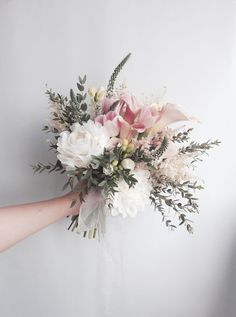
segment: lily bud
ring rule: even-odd
[[[134,144],[130,143],[127,147],[127,152],[129,153],[133,151],[134,149]]]
[[[126,139],[123,139],[122,142],[123,145],[127,146],[129,143],[130,142]]]
[[[96,89],[94,87],[90,87],[88,91],[89,96],[92,98],[94,98],[94,97],[96,93]]]
[[[96,102],[97,101],[101,101],[105,96],[106,91],[105,90],[103,87],[100,87],[96,93],[94,98]]]
[[[112,163],[113,167],[117,166],[119,162],[117,161],[119,160],[113,160]]]
[[[122,150],[125,151],[127,150],[127,145],[122,145]]]

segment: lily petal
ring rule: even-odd
[[[167,103],[168,104],[164,105],[160,112],[160,118],[157,122],[154,128],[154,131],[157,132],[161,131],[167,127],[169,125],[176,122],[183,121],[189,121],[192,119],[185,114],[184,114],[180,106],[179,105]]]

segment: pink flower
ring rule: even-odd
[[[102,102],[102,106],[101,104],[102,109],[102,113],[106,114],[110,109],[112,105],[117,99],[113,98],[113,97],[111,98],[105,97]]]
[[[121,140],[125,139],[130,140],[135,136],[136,132],[133,128],[132,130],[132,126],[120,116],[119,115],[118,124],[120,132],[119,136]]]
[[[135,129],[140,133],[141,133],[148,129],[153,127],[160,118],[160,114],[158,110],[157,111],[157,106],[156,104],[152,104],[152,105],[145,107],[141,108],[136,116],[134,124],[132,125],[134,129]]]
[[[152,130],[154,133],[162,131],[169,125],[180,121],[188,121],[194,119],[190,117],[189,117],[182,112],[181,107],[175,104],[166,103],[162,108],[159,113],[159,119],[153,128],[153,130]]]
[[[118,109],[117,109],[119,113],[123,118],[126,121],[130,124],[133,124],[139,110],[137,99],[132,95],[130,94],[125,94],[120,97],[120,103]]]
[[[108,132],[111,137],[116,137],[120,133],[120,129],[119,125],[118,118],[117,114],[114,111],[110,111],[103,115],[99,115],[95,120],[97,122],[98,122],[107,128]]]
[[[102,125],[106,125],[109,129],[110,133],[114,136],[120,135],[121,140],[125,138],[130,139],[137,133],[136,129],[133,129],[132,125],[133,125],[136,117],[139,112],[138,107],[138,103],[135,97],[129,94],[125,94],[120,97],[120,101],[113,98],[105,98],[102,105],[102,109],[104,114],[97,117],[96,121],[101,123]],[[115,108],[110,111],[111,106],[117,101]],[[138,127],[138,122],[136,126]]]
[[[115,105],[115,108],[111,111],[115,111],[116,113],[121,115],[127,122],[132,123],[137,112],[138,108],[138,103],[136,99],[133,95],[129,94],[125,94],[120,97],[120,99],[115,99],[114,97],[108,98],[107,97],[103,99],[102,104],[102,112],[105,114],[110,111],[112,105]]]

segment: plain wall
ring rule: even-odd
[[[205,190],[200,193],[200,216],[194,217],[195,234],[190,236],[183,230],[169,232],[161,221],[161,216],[156,212],[149,210],[134,219],[108,219],[107,234],[102,242],[87,240],[67,231],[69,220],[65,219],[36,234],[0,255],[0,317],[7,317],[119,317],[190,317],[232,317],[236,315],[236,273],[235,142],[235,34],[236,2],[232,0],[155,0],[103,1],[57,0],[0,0],[0,206],[47,199],[60,195],[66,177],[59,175],[33,175],[30,164],[40,161],[45,162],[55,159],[46,142],[48,136],[41,131],[47,117],[47,100],[44,94],[46,85],[66,95],[70,87],[74,87],[79,74],[88,74],[88,85],[105,86],[113,69],[128,52],[133,52],[132,57],[119,78],[119,82],[125,81],[129,89],[137,95],[159,95],[163,86],[167,87],[166,100],[184,105],[188,113],[200,119],[202,123],[196,127],[194,135],[200,142],[215,137],[223,142],[219,148],[212,150],[197,172],[205,181]]]

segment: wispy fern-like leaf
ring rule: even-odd
[[[108,97],[112,95],[114,89],[114,85],[117,77],[120,72],[125,64],[126,64],[131,55],[131,53],[129,53],[119,64],[115,69],[112,74],[109,81],[107,88],[107,95]]]
[[[158,150],[156,151],[155,155],[158,159],[159,158],[163,155],[166,150],[168,146],[169,142],[167,137],[164,137],[164,138]]]

